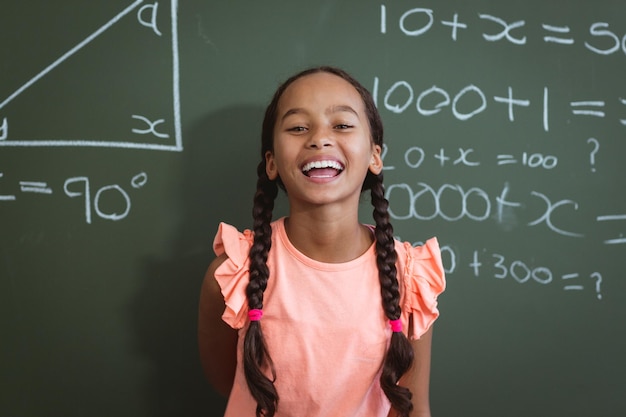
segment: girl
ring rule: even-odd
[[[213,243],[217,258],[211,263],[202,286],[199,313],[199,349],[205,373],[217,390],[229,396],[226,417],[270,416],[317,417],[340,417],[431,416],[428,397],[432,324],[438,315],[436,297],[445,289],[444,276],[438,244],[434,237],[419,248],[394,240],[382,183],[382,123],[369,91],[345,72],[329,66],[305,70],[280,85],[267,109],[263,123],[261,161],[257,169],[258,179],[253,209],[253,230],[240,231],[222,222]],[[361,191],[370,189],[375,226],[362,225],[357,218]],[[285,190],[289,203],[289,216],[271,222],[278,186]]]

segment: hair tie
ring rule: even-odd
[[[263,314],[263,311],[260,309],[252,309],[248,311],[248,316],[251,322],[252,321],[258,321],[262,318]]]
[[[401,319],[397,319],[395,320],[391,320],[389,321],[391,326],[392,332],[402,332],[402,329],[403,327]]]

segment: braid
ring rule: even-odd
[[[249,309],[263,309],[263,293],[266,289],[269,276],[269,270],[267,266],[268,253],[271,246],[271,222],[274,203],[278,190],[276,182],[269,180],[265,172],[265,160],[259,164],[257,171],[258,175],[257,190],[254,197],[253,214],[253,220],[254,242],[249,252],[250,266],[250,277],[246,292]],[[259,321],[251,321],[244,340],[244,370],[249,390],[257,402],[256,417],[271,417],[275,414],[278,402],[278,395],[273,382],[276,378],[274,366],[268,351]],[[262,371],[263,365],[268,365],[272,374],[271,381]]]
[[[394,244],[393,227],[389,221],[388,202],[385,198],[381,173],[371,184],[371,200],[374,208],[373,214],[376,224],[375,234],[376,238],[376,249],[383,308],[388,319],[393,320],[399,319],[401,315],[401,309],[399,303],[400,296],[395,263],[397,258]],[[393,332],[389,348],[386,355],[380,380],[381,387],[400,417],[407,417],[413,408],[411,400],[412,395],[409,389],[397,385],[398,380],[412,365],[414,354],[412,347],[406,336],[401,332]]]

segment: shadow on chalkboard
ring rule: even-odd
[[[180,220],[165,259],[150,259],[144,262],[141,286],[131,305],[130,312],[136,338],[137,353],[151,365],[152,371],[145,400],[151,413],[145,415],[163,417],[222,416],[226,401],[216,393],[204,379],[198,355],[196,333],[199,291],[204,274],[213,256],[211,245],[219,220],[245,227],[250,223],[252,202],[260,147],[260,129],[263,113],[262,107],[249,106],[225,109],[209,115],[184,132],[185,150],[180,156],[182,160],[180,208],[178,214]]]

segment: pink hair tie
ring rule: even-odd
[[[252,309],[248,311],[248,316],[251,322],[252,321],[258,321],[262,318],[263,314],[263,311],[260,309]]]
[[[403,322],[399,319],[395,320],[390,320],[390,324],[391,326],[392,332],[402,332],[402,327],[403,329],[402,323]]]

